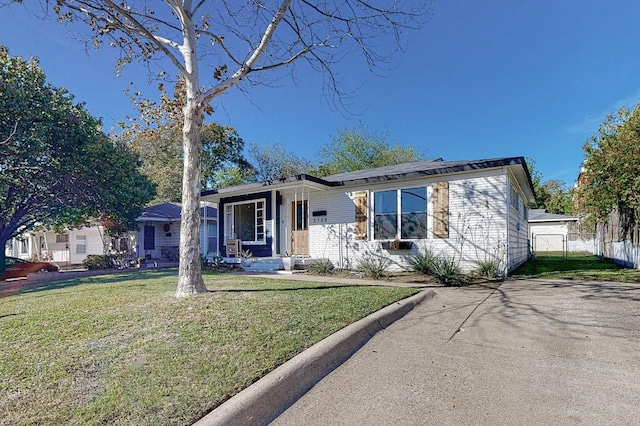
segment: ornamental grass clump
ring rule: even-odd
[[[370,278],[377,279],[381,279],[385,277],[388,268],[390,264],[390,260],[386,257],[376,256],[370,254],[360,259],[360,262],[358,266],[358,271],[362,272],[365,276]]]
[[[463,274],[462,270],[457,259],[440,254],[434,263],[434,269],[431,274],[441,283],[450,286],[461,286],[467,284],[469,281],[467,276]]]
[[[307,269],[309,273],[319,275],[326,275],[331,273],[334,269],[333,264],[328,260],[324,260],[319,262],[310,264]]]
[[[434,270],[436,262],[438,261],[438,256],[430,249],[425,249],[425,252],[420,252],[410,256],[409,261],[411,265],[412,270],[416,272],[428,275],[432,274]]]
[[[475,270],[475,274],[479,276],[494,279],[500,278],[504,278],[505,274],[503,269],[499,261],[493,260],[489,260],[485,261],[481,261],[477,262],[477,267]]]

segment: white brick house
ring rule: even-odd
[[[306,174],[269,181],[204,192],[202,200],[218,203],[219,251],[225,255],[225,245],[230,240],[241,240],[242,248],[250,250],[257,257],[282,256],[292,254],[301,258],[328,259],[339,268],[355,268],[364,256],[384,256],[392,260],[392,267],[400,269],[408,265],[409,255],[428,247],[436,252],[456,257],[465,270],[474,270],[478,261],[498,260],[507,272],[513,270],[527,259],[529,255],[527,205],[535,202],[530,176],[523,157],[468,161],[422,161],[359,171],[318,178]]]

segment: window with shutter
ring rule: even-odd
[[[367,240],[367,191],[362,191],[354,194],[355,212],[355,223],[356,227],[355,232],[355,239],[362,240]]]
[[[433,226],[434,238],[449,238],[449,182],[439,182],[432,185],[434,210],[433,217]]]

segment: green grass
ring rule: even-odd
[[[640,282],[640,271],[633,269],[624,268],[614,263],[599,260],[596,256],[586,254],[564,257],[560,254],[546,253],[545,254],[536,256],[536,258],[528,261],[515,271],[512,276],[524,276],[542,278],[570,279],[604,281],[633,282]]]
[[[185,299],[174,298],[177,279],[176,271],[150,271],[133,274],[95,277],[54,284],[0,299],[0,425],[35,424],[189,424],[278,366],[325,337],[374,311],[417,292],[413,289],[376,286],[369,287],[253,278],[227,274],[205,273],[205,283],[212,292]]]

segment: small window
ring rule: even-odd
[[[20,248],[21,246],[20,253],[23,254],[28,254],[28,242],[25,238],[24,240],[21,240],[21,241]]]
[[[81,235],[77,235],[79,236],[76,236],[76,254],[86,254],[87,247],[86,244],[86,236]]]
[[[56,243],[68,243],[69,241],[69,234],[57,234],[56,237]]]
[[[209,253],[216,253],[218,252],[217,241],[217,228],[216,224],[211,224],[211,222],[208,226],[207,245],[206,249],[207,248],[206,252]]]
[[[520,211],[520,197],[513,185],[510,185],[510,202],[511,206],[517,211]]]

